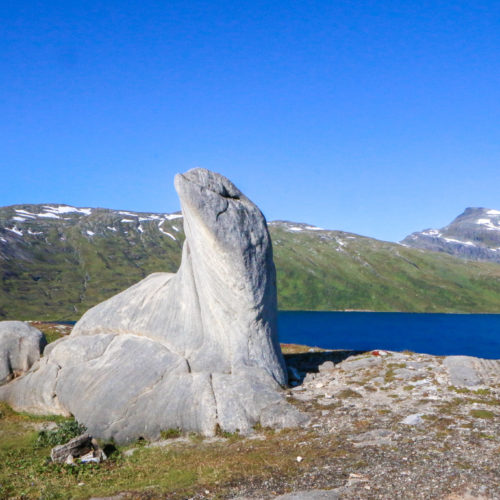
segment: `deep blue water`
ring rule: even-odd
[[[323,312],[279,311],[279,326],[280,342],[302,344],[331,349],[371,350],[380,349],[399,351],[405,350],[438,355],[446,355],[461,354],[493,359],[500,359],[500,314],[443,314],[352,312]]]

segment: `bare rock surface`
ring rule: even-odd
[[[76,325],[69,337],[61,339],[51,345],[45,357],[24,377],[1,388],[0,397],[17,409],[38,413],[73,414],[95,437],[112,438],[120,444],[140,437],[156,438],[163,429],[178,428],[213,436],[218,425],[223,431],[249,433],[256,424],[277,427],[295,426],[305,421],[305,417],[284,399],[281,387],[287,384],[287,374],[277,337],[277,312],[276,281],[271,244],[265,219],[259,209],[226,178],[204,169],[195,169],[176,176],[175,185],[181,201],[186,238],[181,266],[176,274],[155,273],[121,293],[89,310]]]
[[[479,371],[480,360],[467,356],[447,356],[444,363],[448,369],[452,385],[461,386],[474,386],[482,384],[482,380]]]
[[[40,355],[47,343],[44,335],[37,329],[24,322],[18,321],[2,321],[0,324],[0,385],[1,385],[29,370],[29,369],[40,357]]]
[[[262,483],[246,482],[228,494],[226,498],[249,499],[382,499],[393,498],[416,499],[473,499],[492,500],[500,498],[499,470],[500,464],[500,360],[487,360],[462,356],[440,357],[416,353],[324,351],[285,355],[288,366],[301,376],[298,384],[290,389],[288,399],[311,418],[303,429],[285,437],[296,442],[291,462],[300,454],[301,460],[297,472],[286,478],[275,477]]]

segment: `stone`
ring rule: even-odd
[[[224,431],[248,434],[256,424],[281,428],[303,424],[307,419],[295,408],[286,402],[282,389],[287,383],[287,372],[278,339],[276,281],[271,242],[264,217],[258,208],[225,177],[204,169],[194,169],[175,177],[175,186],[180,198],[186,237],[178,273],[154,273],[128,289],[87,311],[78,322],[70,335],[50,345],[40,363],[24,376],[0,389],[0,398],[10,403],[15,409],[39,413],[71,414],[96,437],[126,443],[141,437],[151,439],[158,438],[162,430],[177,428],[212,436],[218,428]]]
[[[51,451],[51,460],[56,463],[73,463],[73,459],[87,454],[93,451],[92,438],[89,434],[85,433],[74,438],[62,445],[55,446]]]
[[[330,372],[334,370],[335,370],[335,364],[331,361],[325,361],[325,362],[320,365],[319,365],[318,369],[320,373],[325,372]]]
[[[402,424],[413,426],[422,424],[423,422],[422,416],[425,414],[421,413],[416,413],[418,414],[413,414],[408,416],[401,421]]]
[[[2,321],[0,324],[0,385],[4,384],[16,377],[26,372],[35,362],[39,360],[41,353],[47,343],[45,337],[42,332],[26,323],[19,321]]]
[[[405,368],[396,368],[394,371],[394,376],[396,379],[403,380],[409,380],[415,377],[415,371]]]
[[[465,356],[448,356],[444,359],[443,363],[446,367],[448,369],[451,385],[458,386],[472,386],[481,385],[483,382],[476,370],[475,364],[478,362],[476,358]]]
[[[346,371],[356,371],[360,369],[371,368],[380,364],[382,361],[380,357],[363,357],[361,358],[356,358],[351,360],[350,358],[340,363],[339,367]]]

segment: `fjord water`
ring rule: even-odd
[[[367,350],[380,349],[398,351],[406,350],[437,355],[466,355],[492,359],[500,359],[500,314],[440,314],[404,313],[345,312],[279,311],[279,324],[280,342],[301,344],[331,349]]]

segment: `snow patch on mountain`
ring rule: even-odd
[[[320,227],[308,224],[302,223],[297,223],[286,221],[281,221],[272,221],[268,223],[268,225],[281,227],[287,231],[292,232],[315,231],[325,231],[325,229]]]
[[[41,213],[37,214],[36,213],[37,217],[48,218],[56,219],[60,219],[60,217],[54,213],[50,212],[46,213]]]
[[[451,238],[449,238],[443,237],[443,238],[446,242],[459,244],[464,245],[472,246],[476,246],[473,242],[469,241],[464,241]]]
[[[31,218],[29,219],[34,219],[36,218],[36,214],[34,214],[25,210],[21,209],[15,209],[15,212],[24,217]]]
[[[93,209],[87,208],[78,208],[71,206],[67,205],[63,205],[55,206],[45,205],[43,208],[47,211],[54,214],[59,214],[59,215],[71,213],[79,213],[85,215],[90,215]]]
[[[183,218],[183,215],[178,213],[174,213],[172,214],[164,214],[165,219],[169,220],[173,220],[181,218]]]
[[[439,230],[433,229],[423,230],[422,234],[430,236],[435,236],[439,237],[441,236],[441,232]]]
[[[486,227],[486,229],[491,230],[500,230],[500,221],[496,221],[494,224],[491,220],[491,219],[482,218],[477,220],[477,223]]]
[[[139,217],[139,221],[144,222],[149,222],[163,219],[160,216],[156,215],[149,215],[151,216],[143,217]]]
[[[165,218],[158,223],[158,228],[160,232],[168,236],[174,240],[175,242],[176,240],[175,236],[168,232],[163,229],[162,226],[164,224],[165,220]]]
[[[175,236],[168,232],[163,230],[160,226],[159,229],[159,231],[164,234],[168,236],[175,241],[176,241],[176,240]]]

